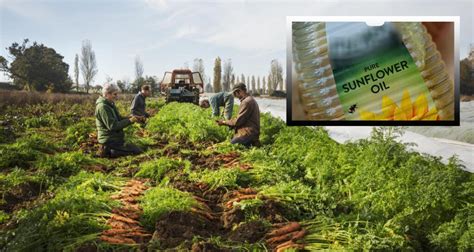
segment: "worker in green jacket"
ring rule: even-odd
[[[102,92],[102,96],[97,99],[95,113],[97,130],[98,132],[98,141],[101,146],[98,154],[103,157],[116,157],[130,155],[139,154],[143,151],[138,147],[131,144],[125,144],[123,129],[133,123],[144,121],[144,117],[138,116],[122,117],[119,113],[114,103],[114,101],[118,98],[119,88],[114,84],[104,84]]]
[[[220,116],[220,106],[224,107],[224,118],[229,121],[232,117],[234,101],[234,97],[233,97],[232,93],[226,92],[218,92],[210,97],[209,100],[205,99],[200,102],[200,106],[203,108],[207,108],[211,107],[212,109],[213,116]]]

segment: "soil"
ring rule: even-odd
[[[27,183],[23,183],[19,185],[9,189],[5,193],[4,191],[3,199],[6,203],[0,205],[0,210],[4,211],[7,213],[11,213],[16,210],[24,207],[24,203],[31,201],[35,199],[40,195],[41,191],[41,184],[34,182],[29,182]]]
[[[159,239],[162,248],[172,248],[177,246],[187,240],[192,240],[196,235],[204,238],[208,238],[212,236],[223,235],[224,231],[219,222],[213,222],[204,217],[194,213],[188,212],[170,212],[158,220],[156,224],[156,230],[153,235],[153,239]]]
[[[267,233],[268,229],[264,224],[263,222],[258,220],[254,220],[243,224],[238,226],[236,229],[231,231],[228,235],[228,239],[233,240],[231,241],[241,242],[254,243],[262,239],[266,233]]]

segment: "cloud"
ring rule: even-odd
[[[179,28],[178,29],[175,34],[174,37],[179,39],[180,38],[190,37],[193,35],[199,34],[198,33],[200,29],[197,26],[193,25],[186,25]]]
[[[38,20],[42,20],[47,18],[53,15],[53,12],[49,9],[48,9],[47,5],[43,4],[39,1],[22,1],[4,0],[0,0],[0,13],[7,11],[15,14],[24,18],[28,18]]]

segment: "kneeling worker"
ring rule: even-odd
[[[208,108],[209,106],[212,108],[212,112],[214,116],[220,116],[220,107],[223,106],[224,108],[224,118],[229,121],[232,117],[234,101],[234,97],[233,97],[232,93],[224,92],[220,92],[213,95],[208,99],[210,100],[203,100],[200,102],[200,106],[204,108]]]
[[[143,151],[138,147],[131,144],[125,144],[123,129],[135,122],[143,121],[144,117],[131,115],[130,118],[122,117],[119,113],[114,102],[118,97],[119,89],[115,84],[104,84],[102,92],[102,96],[97,99],[95,113],[97,130],[98,132],[98,142],[102,145],[98,155],[105,157],[116,157],[137,154],[139,154]]]
[[[151,96],[151,87],[148,85],[142,85],[141,90],[134,98],[131,105],[131,114],[137,116],[142,116],[149,119],[150,115],[146,112],[146,104],[145,99],[150,96]]]
[[[231,93],[240,100],[240,105],[238,114],[236,118],[229,120],[219,120],[216,122],[220,125],[225,125],[230,127],[234,129],[235,133],[233,138],[231,141],[232,144],[240,144],[244,145],[248,147],[252,145],[259,145],[260,121],[260,115],[259,108],[257,103],[253,97],[247,93],[247,89],[244,83],[240,83],[235,85]]]

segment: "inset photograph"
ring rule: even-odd
[[[291,25],[291,39],[288,39],[288,84],[288,113],[287,122],[291,125],[459,125],[459,82],[455,64],[455,40],[456,18],[441,18],[448,21],[403,20],[403,17],[370,17],[368,20],[336,17],[332,18],[325,17],[319,22],[317,17],[313,19],[292,17],[288,19]]]

